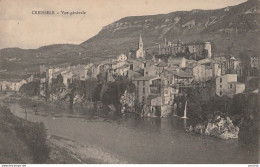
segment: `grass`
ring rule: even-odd
[[[0,163],[38,163],[42,163],[46,162],[49,158],[49,148],[46,143],[46,131],[42,123],[32,123],[28,121],[24,120],[13,115],[8,108],[4,106],[0,106],[0,144],[1,142],[0,149]]]

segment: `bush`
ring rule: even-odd
[[[19,91],[28,96],[35,96],[40,94],[40,81],[33,81],[35,82],[30,82],[26,84],[22,85]]]
[[[21,126],[17,126],[16,129],[17,134],[20,139],[26,143],[30,150],[33,157],[33,161],[36,163],[44,163],[49,158],[49,154],[50,150],[47,145],[46,141],[46,137],[47,137],[45,128],[43,123],[42,122],[40,123],[23,123],[23,125]]]
[[[49,154],[50,150],[47,145],[46,141],[46,137],[47,137],[45,128],[43,123],[34,123],[26,121],[15,116],[14,116],[8,108],[4,106],[4,107],[0,106],[0,118],[1,123],[2,121],[6,123],[11,124],[15,131],[18,138],[24,142],[28,147],[30,150],[32,156],[35,163],[44,163],[49,158]]]

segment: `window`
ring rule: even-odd
[[[222,88],[222,85],[220,85],[220,88]]]
[[[145,87],[143,87],[143,93],[145,93]]]
[[[219,95],[220,93],[220,97],[222,95],[222,91],[220,91]]]
[[[220,83],[222,83],[222,78],[220,78]]]
[[[232,84],[230,84],[230,88],[232,88]]]
[[[145,81],[143,81],[143,87],[145,85]]]

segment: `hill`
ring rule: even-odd
[[[212,41],[212,47],[213,55],[217,55],[221,53],[230,53],[236,56],[249,52],[252,54],[259,55],[259,51],[260,19],[260,4],[259,0],[250,0],[241,4],[220,9],[210,10],[202,10],[180,11],[164,14],[144,16],[134,16],[126,17],[106,26],[95,36],[78,45],[66,44],[59,44],[44,46],[37,49],[32,49],[6,48],[0,50],[0,78],[15,77],[20,77],[26,74],[39,71],[39,65],[44,64],[79,63],[96,62],[113,57],[121,53],[126,53],[130,50],[136,48],[140,33],[142,35],[145,49],[151,52],[157,53],[159,43],[163,44],[165,39],[172,41],[180,40],[187,42],[202,40]]]
[[[260,23],[259,17],[260,17],[259,0],[251,0],[244,3],[234,6],[213,10],[202,10],[182,11],[165,14],[146,16],[140,16],[126,17],[104,27],[99,33],[99,34],[81,44],[81,45],[85,47],[89,53],[101,55],[112,56],[121,52],[125,52],[131,48],[136,48],[138,40],[139,34],[142,34],[145,48],[149,50],[156,50],[156,43],[163,43],[165,39],[173,41],[182,40],[185,42],[200,40],[209,40],[213,42],[215,46],[215,53],[230,52],[236,55],[240,52],[246,50],[252,50],[259,53],[258,47],[259,39],[258,40]]]
[[[85,63],[89,62],[88,56],[86,56],[86,52],[85,48],[79,45],[65,44],[57,44],[51,45],[41,47],[37,49],[30,49],[10,48],[0,49],[0,78],[4,79],[5,78],[23,78],[27,74],[39,72],[39,66],[43,64],[48,65],[53,65],[66,63],[73,64],[81,63]]]

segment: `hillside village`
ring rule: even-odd
[[[214,9],[203,8],[202,4],[194,2],[195,6],[186,2],[168,2],[158,5],[146,2],[133,2],[134,11],[142,6],[137,3],[142,3],[147,10],[152,6],[166,14],[144,15],[134,14],[115,21],[115,13],[111,14],[114,21],[104,27],[95,35],[85,41],[81,41],[93,29],[84,23],[90,20],[103,25],[110,7],[120,8],[122,15],[131,10],[132,3],[121,6],[120,2],[101,3],[108,9],[96,8],[99,15],[91,14],[91,18],[80,16],[80,23],[74,15],[69,21],[77,26],[72,29],[61,22],[62,17],[52,17],[57,21],[47,33],[57,41],[61,38],[55,35],[56,27],[66,42],[58,44],[48,42],[45,33],[36,28],[37,33],[30,31],[30,38],[36,46],[47,45],[31,49],[31,41],[24,41],[24,36],[29,37],[20,26],[29,24],[29,18],[19,26],[13,22],[15,15],[10,20],[6,13],[7,28],[11,30],[21,30],[25,33],[20,37],[8,40],[8,36],[15,37],[18,31],[9,32],[3,40],[4,44],[0,50],[0,142],[0,163],[25,163],[61,164],[86,163],[96,164],[114,163],[168,164],[172,163],[181,164],[210,164],[230,163],[259,164],[259,123],[260,53],[259,46],[260,24],[260,0],[248,0],[240,4],[232,6],[226,6],[235,2],[225,2],[224,8]],[[186,11],[175,11],[168,14],[164,7],[177,7],[176,4],[192,10]],[[73,39],[69,38],[64,32],[72,32]],[[75,3],[80,10],[84,3]],[[13,39],[18,45],[8,45]],[[42,24],[52,22],[48,17]],[[52,3],[53,10],[60,8]],[[16,46],[18,47],[2,48],[6,46]],[[75,44],[74,38],[80,40]]]
[[[195,41],[191,43],[185,43],[179,40],[177,42],[165,41],[164,44],[158,44],[158,54],[151,54],[146,50],[141,34],[137,43],[137,48],[133,49],[127,54],[120,54],[114,59],[106,60],[98,64],[91,63],[84,65],[79,64],[74,66],[66,64],[52,66],[40,65],[40,72],[36,75],[31,75],[29,78],[17,81],[9,81],[5,80],[0,82],[0,91],[14,91],[18,92],[22,86],[34,81],[39,81],[40,90],[39,95],[47,98],[51,97],[46,92],[51,89],[53,83],[60,79],[62,89],[64,98],[71,90],[70,85],[76,81],[85,81],[91,79],[95,79],[99,82],[109,83],[116,82],[118,77],[125,78],[135,85],[134,101],[143,107],[147,107],[153,116],[164,116],[172,112],[176,106],[176,98],[183,96],[189,89],[199,87],[209,87],[213,88],[214,94],[220,97],[225,96],[232,98],[237,94],[246,93],[258,93],[259,77],[259,57],[251,57],[245,60],[242,60],[232,55],[227,54],[219,55],[215,55],[211,50],[211,43],[208,41]],[[122,113],[125,109],[125,106],[122,106]],[[207,84],[213,82],[215,84]]]

